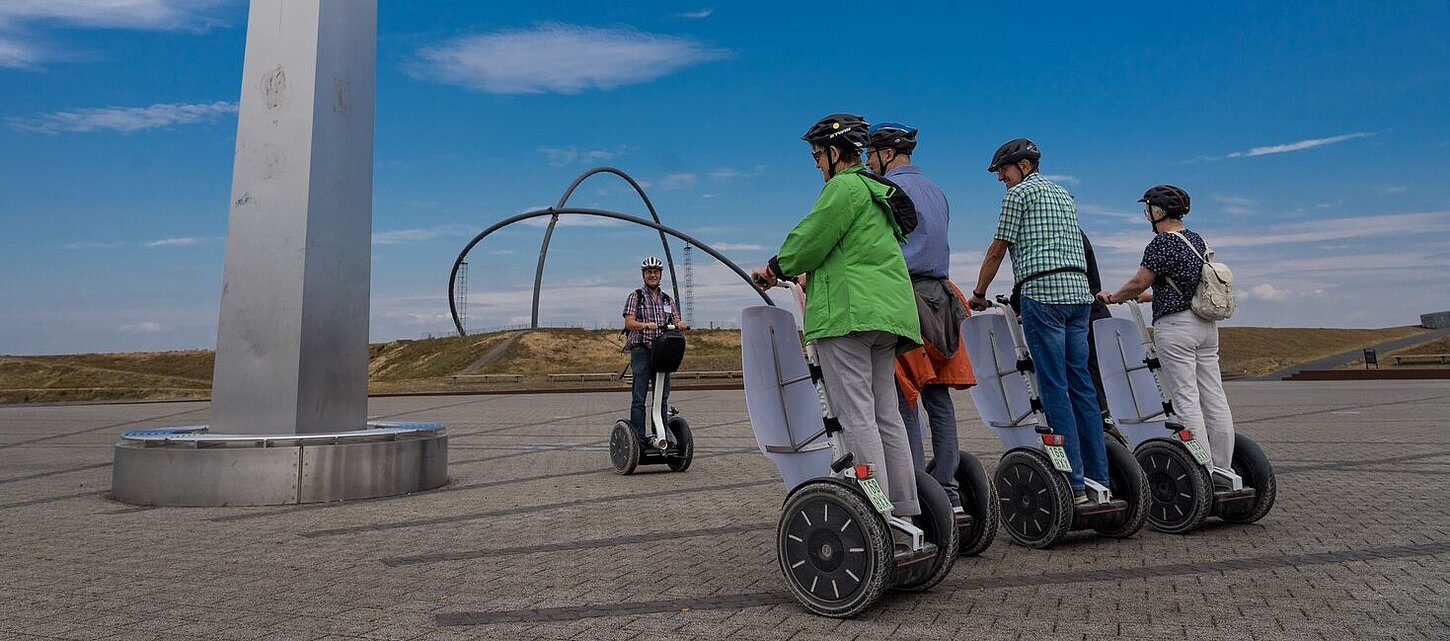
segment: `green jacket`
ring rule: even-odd
[[[861,175],[864,170],[860,165],[844,170],[825,183],[811,211],[790,231],[773,263],[783,275],[809,274],[804,323],[806,340],[836,337],[859,331],[885,331],[899,336],[897,352],[905,352],[920,346],[920,327],[914,293],[900,246],[906,239],[886,204],[892,188]]]

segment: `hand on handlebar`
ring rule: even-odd
[[[968,306],[972,311],[976,311],[978,312],[987,310],[990,306],[990,302],[984,297],[973,294],[971,298],[968,301]]]
[[[749,273],[753,284],[763,292],[777,285],[779,281],[774,276],[767,268],[762,267],[754,269]]]

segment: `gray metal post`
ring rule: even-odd
[[[367,357],[377,7],[374,0],[252,0],[249,14],[213,390],[213,430],[233,434],[302,434],[356,429],[366,421]]]

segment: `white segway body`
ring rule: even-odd
[[[1121,496],[1109,498],[1109,489],[1091,479],[1085,480],[1090,503],[1074,507],[1066,475],[1072,469],[1059,435],[1052,434],[1035,395],[1033,373],[1018,368],[1029,357],[1015,320],[1003,313],[1004,306],[972,315],[963,322],[962,333],[978,383],[969,391],[983,423],[998,437],[1005,453],[994,476],[1002,523],[1016,543],[1042,549],[1057,544],[1070,530],[1093,529],[1111,537],[1131,536],[1141,526],[1136,489],[1141,487],[1142,473],[1128,452],[1113,442],[1107,443],[1109,469],[1115,485],[1131,488]]]
[[[1158,365],[1155,345],[1136,303],[1129,303],[1134,320],[1118,317],[1096,320],[1093,327],[1100,373],[1109,409],[1148,477],[1150,489],[1149,525],[1168,533],[1186,533],[1197,529],[1208,516],[1215,515],[1232,522],[1253,522],[1266,515],[1275,500],[1276,486],[1271,467],[1256,444],[1243,435],[1235,435],[1234,459],[1231,469],[1210,464],[1207,441],[1195,438],[1174,419],[1172,404],[1156,371]]]
[[[814,614],[835,617],[851,617],[874,604],[886,589],[920,592],[936,585],[948,574],[958,554],[960,539],[945,492],[925,471],[915,474],[922,509],[920,528],[891,515],[892,505],[868,465],[855,465],[839,436],[828,433],[822,418],[832,416],[807,363],[794,316],[784,309],[757,305],[742,312],[742,363],[748,411],[759,450],[777,466],[787,493],[777,532],[778,563],[795,598]],[[910,543],[898,544],[891,532],[900,531]]]

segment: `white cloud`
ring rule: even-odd
[[[690,38],[645,33],[629,28],[608,29],[551,23],[528,30],[518,30],[462,37],[419,51],[419,62],[411,69],[415,75],[441,82],[498,94],[579,93],[590,89],[605,90],[646,82],[697,64],[728,57],[729,51],[710,48]]]
[[[1353,133],[1322,138],[1302,140],[1297,142],[1285,144],[1255,147],[1246,152],[1236,152],[1228,154],[1228,158],[1247,157],[1252,157],[1298,151],[1375,135],[1375,132],[1357,132]]]
[[[1385,186],[1376,190],[1379,194],[1384,196],[1401,194],[1409,190],[1407,186]]]
[[[570,165],[577,161],[583,164],[592,164],[597,162],[610,160],[627,152],[629,147],[622,145],[611,150],[606,149],[582,150],[574,146],[560,148],[556,147],[540,146],[537,151],[545,156],[550,166],[559,167]]]
[[[106,242],[84,241],[79,241],[62,245],[63,249],[75,250],[98,249],[105,249],[121,247],[127,243],[120,241]]]
[[[718,251],[761,251],[766,249],[763,245],[746,243],[731,243],[723,242],[721,243],[709,243],[710,247]]]
[[[60,57],[65,53],[51,47],[36,43],[30,32],[37,27],[55,26],[65,28],[152,30],[190,30],[200,33],[217,22],[200,14],[224,3],[224,0],[6,0],[0,3],[0,68],[35,68],[44,60]]]
[[[132,333],[143,333],[150,334],[167,332],[172,330],[173,328],[151,321],[145,321],[123,325],[119,329],[122,331]]]
[[[160,247],[177,247],[194,246],[201,243],[203,239],[192,237],[173,237],[144,242],[144,246],[149,248]]]
[[[1074,185],[1080,184],[1080,178],[1072,175],[1065,175],[1045,174],[1041,177],[1055,183],[1060,183]]]
[[[598,216],[573,214],[560,214],[556,227],[606,227],[624,225],[624,221],[616,219]],[[536,227],[546,227],[552,218],[548,216],[539,216],[518,222],[521,224]],[[542,206],[537,209],[544,209]]]
[[[699,10],[675,14],[675,17],[689,19],[701,19],[709,17],[713,14],[713,8],[704,8]]]
[[[35,118],[7,118],[6,122],[13,129],[53,134],[64,132],[88,132],[107,130],[127,133],[182,124],[191,124],[212,120],[237,112],[238,104],[234,102],[156,104],[145,107],[106,107],[47,113]]]
[[[1244,292],[1242,298],[1249,300],[1260,300],[1274,302],[1279,302],[1287,300],[1290,298],[1289,292],[1277,288],[1271,284],[1267,283],[1256,285]]]
[[[444,225],[436,227],[395,230],[372,233],[372,245],[389,245],[418,243],[440,238],[468,237],[477,233],[482,229],[475,229],[462,225]]]
[[[692,173],[673,173],[665,176],[659,181],[659,188],[663,190],[683,189],[694,185],[697,181],[697,175]]]

